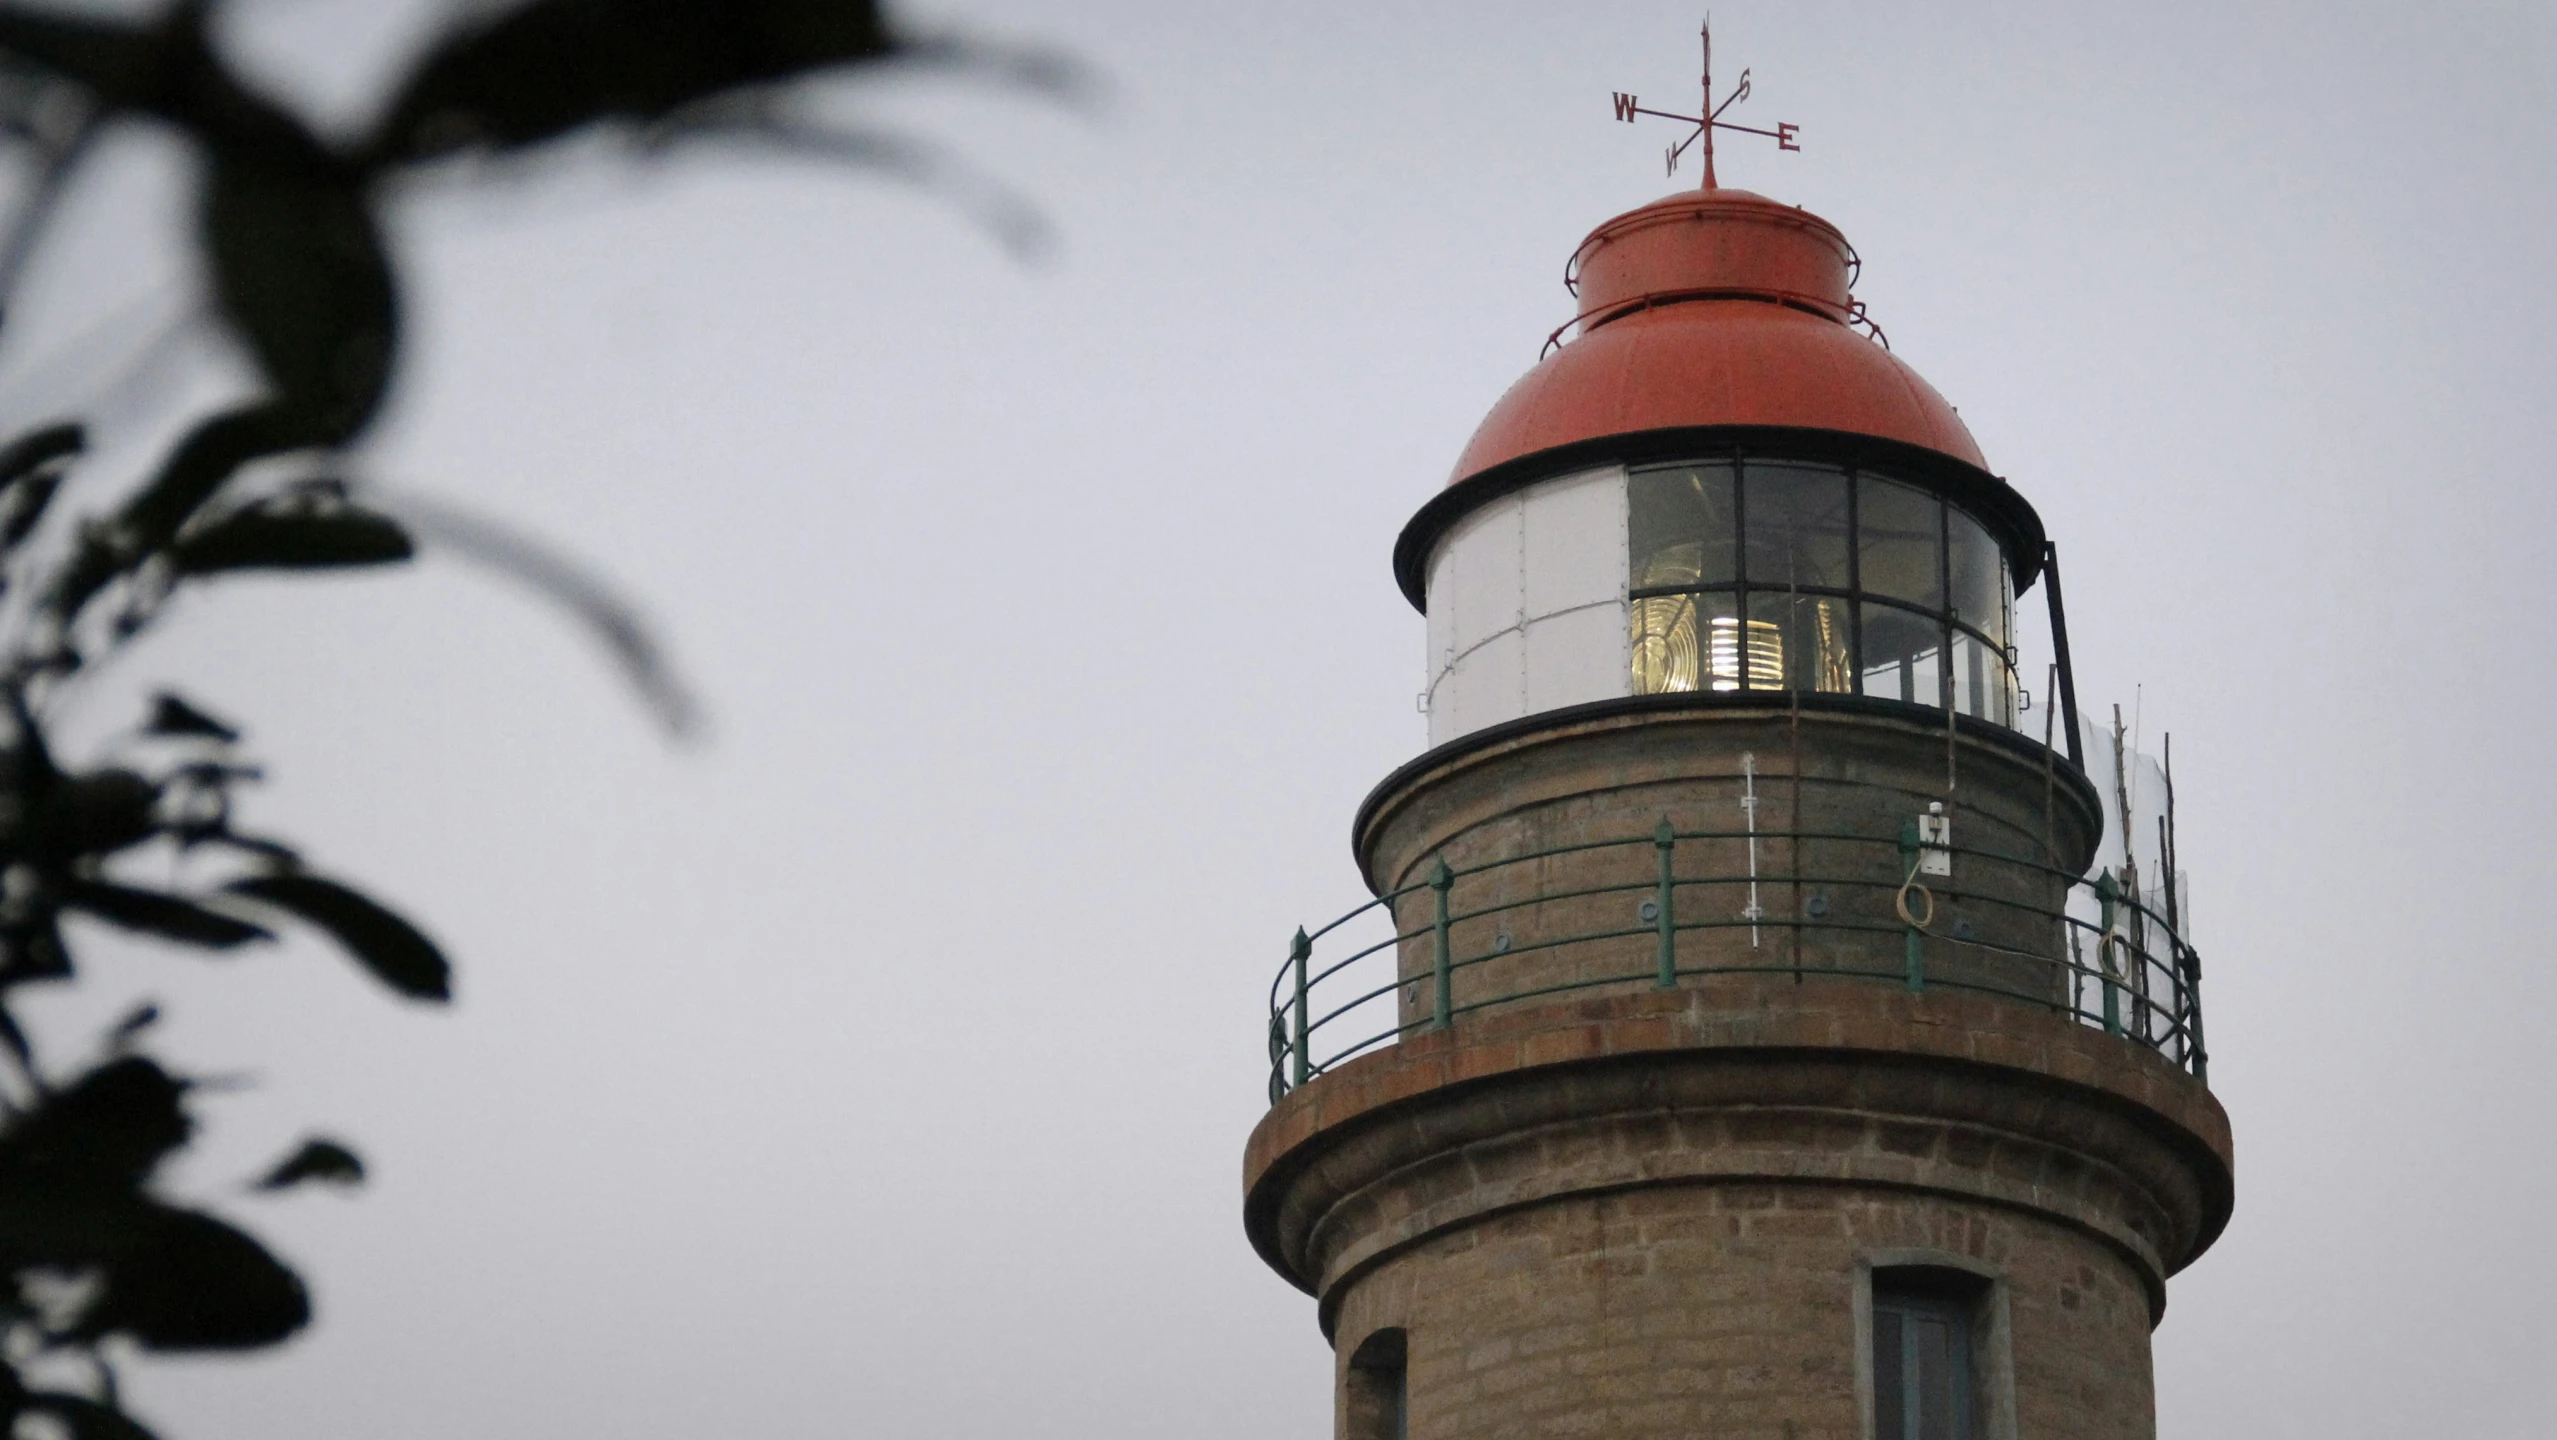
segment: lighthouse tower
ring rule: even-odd
[[[2214,1241],[2232,1208],[2230,1131],[2208,1087],[2198,976],[2155,772],[2077,719],[2069,678],[2016,674],[2020,595],[2067,660],[2053,549],[2027,500],[1993,472],[1954,409],[1862,322],[1855,249],[1818,215],[1710,182],[1602,223],[1570,258],[1576,313],[1545,359],[1500,400],[1394,547],[1397,579],[1426,618],[1429,749],[1374,787],[1352,833],[1372,904],[1296,936],[1271,991],[1271,1104],[1245,1154],[1246,1229],[1268,1264],[1311,1295],[1336,1354],[1337,1436],[1350,1440],[1571,1436],[1805,1440],[2126,1440],[2154,1435],[2150,1342],[2172,1276]]]

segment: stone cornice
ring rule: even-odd
[[[1629,993],[1487,1014],[1343,1064],[1285,1097],[1256,1127],[1245,1156],[1246,1225],[1266,1261],[1303,1288],[1328,1297],[1369,1265],[1451,1228],[1566,1196],[1649,1185],[1775,1181],[1926,1190],[2028,1211],[2096,1236],[2135,1263],[2161,1312],[2164,1279],[2199,1255],[2224,1227],[2234,1199],[2228,1118],[2206,1088],[2146,1048],[2014,1001],[1817,976],[1802,980],[1715,976],[1675,991]]]

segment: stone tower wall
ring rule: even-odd
[[[1736,963],[1735,927],[1680,935],[1677,986],[1649,983],[1650,945],[1542,947],[1629,906],[1632,890],[1503,912],[1515,957],[1472,967],[1462,1003],[1593,978],[1611,982],[1474,1008],[1330,1070],[1281,1098],[1254,1134],[1246,1162],[1247,1229],[1271,1264],[1315,1295],[1341,1358],[1342,1440],[1365,1440],[1376,1408],[1350,1357],[1402,1355],[1412,1436],[1435,1440],[1568,1435],[1858,1440],[1869,1434],[1872,1273],[1906,1266],[1953,1278],[1974,1307],[1980,1435],[2148,1438],[2153,1432],[2148,1333],[2164,1310],[2165,1280],[2215,1239],[2232,1203],[2228,1122],[2207,1090],[2165,1055],[2072,1018],[2037,980],[1942,943],[1930,951],[1924,993],[1876,977],[1896,970],[1903,932],[1805,930],[1802,966]],[[1435,866],[1651,831],[1665,812],[1680,830],[1730,828],[1740,753],[1755,755],[1763,827],[1886,836],[1944,788],[1945,733],[1885,716],[1766,710],[1576,716],[1417,763],[1380,789],[1361,815],[1358,844],[1373,884],[1390,890]],[[2019,862],[2010,870],[1959,860],[1943,917],[1973,914],[1975,937],[2001,924],[2000,901],[2051,906],[2044,867],[2074,868],[2093,846],[2100,813],[2082,782],[2030,764],[2027,750],[1964,732],[1954,740],[1956,845]],[[1525,877],[1523,896],[1615,882],[1568,861]],[[1405,1018],[1428,965],[1404,946]],[[1844,874],[1844,852],[1800,857],[1803,873]],[[1770,924],[1759,947],[1791,960],[1792,933]],[[1897,850],[1885,848],[1881,882],[1897,885]],[[1700,842],[1698,876],[1722,863]]]

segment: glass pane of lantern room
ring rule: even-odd
[[[1865,476],[1859,480],[1858,511],[1860,581],[1863,592],[1907,601],[1930,610],[1942,606],[1941,547],[1941,507],[1934,497],[1907,486]]]
[[[1941,706],[1941,654],[1944,640],[1941,620],[1895,606],[1866,602],[1862,607],[1862,667],[1859,687],[1861,694],[1929,706]]]
[[[1632,691],[1636,694],[1688,693],[1704,689],[1726,691],[1740,688],[1741,665],[1733,594],[1651,596],[1634,600],[1629,607]]]
[[[1752,644],[1765,653],[1752,657],[1763,662],[1750,667],[1749,688],[1780,688],[1851,694],[1854,689],[1848,619],[1850,602],[1839,597],[1768,592],[1752,588],[1748,601]]]
[[[1964,630],[1955,631],[1952,672],[1955,708],[1961,713],[2015,729],[2015,684],[2002,652],[1992,649]]]
[[[1745,577],[1751,589],[1842,588],[1848,587],[1848,491],[1844,472],[1817,466],[1749,461],[1742,468],[1742,504],[1746,528]]]
[[[1992,645],[2002,650],[2009,644],[2006,569],[2003,554],[1984,526],[1958,509],[1947,510],[1948,552],[1951,570],[1952,601],[1956,620],[1986,635]]]
[[[1736,528],[1733,466],[1726,463],[1639,468],[1629,475],[1629,579],[1633,589],[1729,584],[1737,579]]]

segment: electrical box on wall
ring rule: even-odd
[[[1941,802],[1931,802],[1928,813],[1917,817],[1919,849],[1918,873],[1927,876],[1947,877],[1953,872],[1950,830],[1951,822]]]

